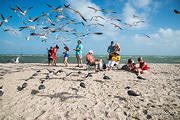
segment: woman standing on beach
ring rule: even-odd
[[[52,60],[52,65],[55,65],[56,67],[56,57],[57,51],[59,48],[59,46],[57,45],[53,48],[52,52],[52,56],[53,62]]]
[[[83,67],[82,63],[83,65],[82,60],[82,53],[83,45],[82,45],[80,40],[78,40],[78,46],[77,44],[76,49],[72,49],[76,51],[77,64],[77,68],[78,67]],[[81,66],[80,65],[81,63]]]
[[[68,67],[68,60],[67,62],[69,55],[69,48],[66,46],[63,48],[67,51],[63,52],[64,56],[64,60],[63,61],[66,67],[67,65]]]

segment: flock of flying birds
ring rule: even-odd
[[[110,22],[111,25],[115,28],[120,29],[118,30],[122,30],[125,29],[116,23],[118,22],[122,22],[119,18],[109,17],[108,20],[101,16],[97,15],[98,16],[93,16],[90,18],[85,18],[81,13],[79,10],[76,10],[69,5],[63,5],[63,7],[55,7],[48,4],[47,3],[47,7],[51,8],[52,10],[47,13],[43,13],[40,15],[33,18],[28,15],[28,14],[33,7],[29,7],[28,9],[24,10],[18,6],[16,4],[16,8],[10,8],[21,20],[24,26],[20,27],[19,26],[19,31],[28,31],[29,36],[28,36],[24,39],[29,40],[34,36],[38,36],[42,41],[46,41],[50,38],[47,36],[53,33],[60,33],[58,34],[66,33],[69,35],[75,36],[79,39],[87,37],[89,34],[102,35],[103,35],[103,32],[90,32],[89,27],[104,27],[105,25],[101,23],[98,22],[100,19],[106,21]],[[93,7],[89,6],[86,8],[95,12],[93,13],[101,12],[107,14],[117,14],[115,13],[117,12],[106,9],[97,9]],[[125,23],[123,24],[129,27],[137,26],[141,23],[144,23],[145,21],[136,19],[138,20],[137,21],[133,23]],[[14,17],[10,16],[6,18],[1,14],[2,22],[1,20],[0,27],[5,23],[7,23]],[[15,30],[10,28],[6,28],[5,27],[4,32],[12,32],[16,34]],[[80,17],[80,20],[78,20],[69,15],[70,14],[74,14]],[[140,18],[137,16],[132,14],[132,18],[137,19],[135,18]],[[150,38],[150,36],[146,34],[142,33],[141,34],[143,35],[149,38]],[[76,29],[76,26],[82,30],[81,32]]]

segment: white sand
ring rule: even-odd
[[[148,64],[150,68],[150,72],[143,76],[147,80],[139,80],[135,74],[133,73],[115,69],[111,71],[96,73],[86,79],[84,78],[88,72],[95,72],[93,71],[85,71],[86,67],[80,68],[75,67],[72,63],[68,69],[61,64],[58,64],[58,67],[50,67],[44,64],[0,64],[0,86],[2,85],[5,92],[3,96],[0,97],[0,120],[131,120],[136,119],[145,120],[148,118],[155,120],[167,120],[180,119],[180,64]],[[74,72],[70,77],[63,79],[66,75],[64,72],[58,73],[56,77],[50,72],[50,79],[44,81],[45,89],[40,91],[36,94],[31,94],[32,90],[38,90],[38,86],[40,85],[40,78],[45,78],[48,72],[47,69],[57,71],[61,69],[67,73]],[[27,79],[33,75],[37,70],[42,70],[32,79],[28,80],[28,86],[21,91],[17,91],[17,87],[22,85],[25,79]],[[129,96],[125,87],[130,86],[135,91],[141,95],[139,96]],[[109,80],[103,79],[103,75],[105,72],[111,79]],[[87,88],[80,87],[80,82],[82,79]],[[79,71],[83,72],[80,74],[76,73]]]

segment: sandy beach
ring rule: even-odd
[[[147,64],[150,68],[148,74],[143,75],[146,80],[137,79],[137,76],[133,73],[121,70],[115,68],[111,71],[106,71],[95,73],[94,70],[86,70],[86,66],[79,68],[74,64],[69,65],[69,67],[64,67],[63,64],[58,64],[57,67],[50,67],[45,64],[35,63],[13,64],[9,63],[7,64],[0,64],[0,86],[3,85],[4,94],[0,98],[0,120],[144,120],[148,119],[157,120],[176,120],[180,119],[180,64]],[[127,94],[127,87],[130,87],[134,91],[140,95],[138,96],[131,96]],[[28,83],[27,87],[20,91],[17,90],[18,86],[22,86],[25,79],[28,79],[27,83]],[[41,84],[40,80],[44,80],[45,89],[41,90],[38,90],[39,85]],[[52,71],[50,74],[48,70],[57,72],[59,70],[63,70],[54,75]],[[110,77],[110,79],[103,79],[104,74]],[[80,86],[80,82],[85,83],[85,88]],[[90,77],[85,78],[88,73],[92,73]],[[72,71],[72,73],[67,78],[66,75]],[[49,78],[46,78],[48,74]]]

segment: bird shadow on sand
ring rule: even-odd
[[[84,68],[80,68],[75,67],[71,68],[67,68],[67,69],[77,71],[86,71],[88,70]]]
[[[46,95],[38,95],[36,96],[44,97],[48,97],[52,99],[54,98],[58,98],[62,101],[60,102],[63,102],[69,99],[75,98],[79,99],[80,98],[84,98],[84,96],[76,95],[66,92],[60,92],[58,93]]]

